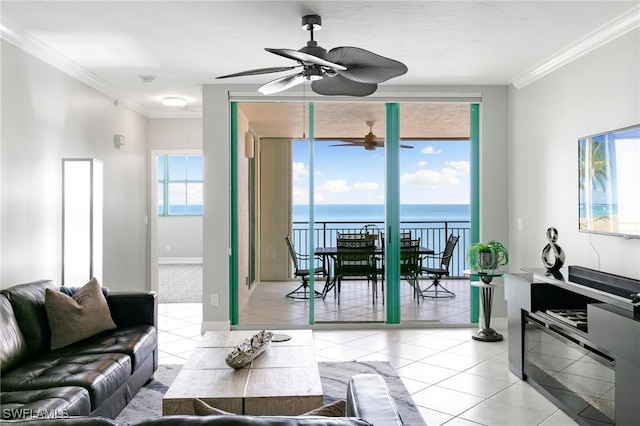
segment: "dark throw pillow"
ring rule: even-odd
[[[108,305],[98,281],[94,278],[70,297],[57,290],[45,289],[45,305],[51,331],[51,349],[54,350],[82,340],[104,331],[117,328],[110,314]]]

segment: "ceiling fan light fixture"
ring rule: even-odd
[[[311,67],[306,67],[303,72],[303,76],[305,77],[305,80],[314,81],[321,80],[323,77],[323,73],[322,69],[318,66],[309,66]]]
[[[168,96],[167,97],[163,97],[161,102],[163,106],[178,107],[183,108],[187,107],[187,100],[188,99],[180,97]]]

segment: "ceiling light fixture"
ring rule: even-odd
[[[186,98],[176,97],[163,97],[162,100],[162,105],[174,107],[187,107],[187,102]]]

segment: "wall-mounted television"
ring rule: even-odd
[[[616,235],[628,238],[640,238],[640,124],[633,126],[581,138],[578,141],[579,179],[579,231]]]

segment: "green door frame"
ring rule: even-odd
[[[308,221],[309,225],[308,252],[310,254],[308,268],[313,272],[314,264],[315,240],[315,216],[314,212],[315,208],[314,199],[315,176],[314,167],[314,152],[315,114],[314,103],[309,102],[308,106],[309,150],[309,187],[308,191],[309,197],[308,201],[309,209],[309,217]],[[309,275],[309,315],[308,320],[310,325],[315,323],[315,290],[315,275],[311,272]]]
[[[386,290],[384,294],[386,298],[386,314],[385,323],[390,324],[399,324],[401,320],[400,303],[400,180],[400,105],[396,103],[386,103],[385,108],[386,129],[385,142],[385,173],[386,177],[385,186],[386,193],[385,198],[385,272]]]
[[[230,147],[230,207],[230,245],[229,268],[229,313],[231,325],[238,325],[239,319],[239,315],[238,308],[239,304],[238,273],[238,172],[238,102],[231,102],[230,107],[230,133],[229,137]]]
[[[470,245],[479,241],[480,227],[480,161],[480,104],[470,104],[470,141],[471,157],[470,172],[471,182],[470,207],[471,211],[470,226]],[[471,285],[470,292],[470,323],[477,323],[479,318],[479,288]],[[477,281],[477,277],[470,279]]]

